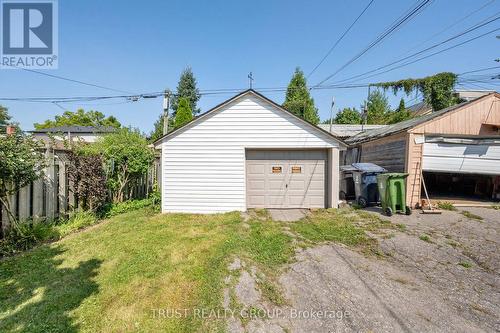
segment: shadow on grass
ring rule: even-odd
[[[0,332],[78,332],[78,325],[72,322],[71,311],[77,308],[88,297],[98,292],[98,286],[93,280],[102,262],[101,260],[93,259],[77,263],[75,267],[60,267],[64,260],[58,256],[65,252],[63,247],[44,245],[32,252],[19,256],[0,261]]]

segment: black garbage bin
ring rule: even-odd
[[[373,163],[353,163],[353,164],[341,167],[342,176],[341,177],[341,186],[340,197],[342,199],[352,197],[353,196],[359,206],[365,207],[371,204],[377,204],[379,201],[379,194],[377,184],[377,175],[383,173],[387,172],[387,170]],[[346,191],[351,190],[350,193]]]

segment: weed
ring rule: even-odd
[[[457,264],[463,267],[466,268],[467,268],[467,269],[472,267],[472,264],[470,262],[466,261],[462,261]]]
[[[423,234],[419,236],[419,239],[426,242],[431,243],[431,239],[429,235],[425,234]]]
[[[400,224],[396,224],[397,228],[403,231],[404,230],[406,230],[407,226],[405,224],[399,223]]]
[[[443,201],[439,201],[437,204],[438,208],[444,210],[452,211],[456,211],[457,210],[451,202]]]
[[[461,214],[470,219],[479,220],[477,221],[481,221],[484,219],[481,216],[474,214],[468,211],[461,211]]]
[[[274,304],[278,306],[281,306],[287,303],[280,289],[275,284],[264,278],[265,279],[259,279],[257,282],[258,286],[262,293],[262,295]]]

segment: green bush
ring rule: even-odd
[[[0,240],[0,256],[11,254],[27,250],[31,248],[38,243],[48,237],[52,234],[50,225],[42,223],[34,223],[30,221],[17,226],[19,227],[12,228],[4,238]]]
[[[98,221],[95,215],[90,212],[76,212],[67,219],[58,222],[52,221],[39,221],[41,222],[26,221],[11,229],[8,234],[4,238],[0,240],[0,256],[10,255],[30,249],[40,243],[48,241],[55,241],[75,231],[94,224]]]
[[[58,239],[63,237],[75,231],[79,230],[97,223],[98,221],[97,217],[93,213],[89,211],[84,211],[80,212],[77,212],[71,215],[68,220],[66,220],[61,223],[54,225],[53,228],[58,235]]]

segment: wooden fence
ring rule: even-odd
[[[48,150],[45,154],[47,162],[47,166],[42,177],[20,190],[16,195],[12,195],[9,200],[11,210],[14,215],[20,221],[32,220],[36,221],[43,220],[51,220],[65,217],[79,205],[73,191],[73,185],[68,176],[68,171],[69,159],[64,151],[56,151]],[[137,199],[146,198],[153,189],[153,184],[158,181],[159,160],[156,160],[148,172],[131,187],[126,189],[126,199]],[[5,208],[0,204],[0,236],[1,238],[10,227],[10,219]]]

